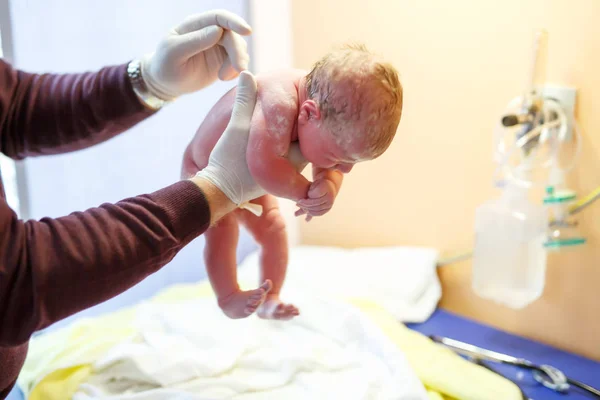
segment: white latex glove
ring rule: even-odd
[[[238,206],[263,195],[265,191],[257,185],[249,171],[246,158],[251,120],[256,102],[257,90],[257,84],[253,75],[247,71],[243,71],[239,77],[236,96],[229,124],[215,146],[210,155],[208,165],[195,175],[209,181],[217,187],[234,203]]]
[[[230,12],[223,10],[215,10],[187,17],[182,24],[171,30],[168,34],[159,44],[155,52],[145,57],[142,61],[142,76],[149,91],[155,96],[163,100],[169,101],[183,94],[194,92],[208,86],[218,78],[222,80],[231,80],[238,76],[240,72],[248,68],[249,57],[247,53],[247,45],[241,35],[250,35],[251,27],[240,17]]]

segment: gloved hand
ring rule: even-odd
[[[149,91],[155,96],[163,100],[168,101],[184,94],[194,92],[208,86],[218,78],[222,80],[231,80],[238,76],[240,72],[247,69],[249,60],[246,43],[240,35],[249,35],[252,29],[241,17],[222,9],[189,16],[182,24],[171,30],[168,34],[159,44],[155,52],[145,57],[142,61],[142,76]]]
[[[236,96],[229,124],[215,146],[210,155],[208,165],[195,175],[209,181],[222,191],[230,200],[238,206],[263,195],[265,191],[257,185],[250,173],[247,165],[246,156],[251,120],[256,102],[257,90],[257,84],[253,75],[247,71],[243,71],[239,77]]]

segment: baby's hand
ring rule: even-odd
[[[296,211],[295,216],[298,216],[306,214],[306,221],[310,221],[315,216],[321,216],[328,212],[332,207],[337,193],[337,189],[334,183],[327,179],[319,179],[312,183],[309,189],[307,199],[300,200],[296,205],[300,208]]]

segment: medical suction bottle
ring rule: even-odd
[[[544,287],[546,264],[546,253],[544,245],[548,223],[548,212],[544,206],[532,204],[528,199],[528,190],[513,183],[508,183],[500,198],[483,204],[476,210],[475,227],[475,245],[473,257],[473,289],[480,296],[515,309],[523,308],[540,297]]]

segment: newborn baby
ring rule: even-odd
[[[400,120],[402,107],[402,89],[396,70],[360,46],[349,46],[328,54],[314,65],[308,74],[303,70],[286,69],[257,76],[258,94],[249,137],[247,160],[250,171],[257,183],[270,193],[251,202],[262,207],[262,213],[241,208],[222,219],[206,232],[205,259],[209,278],[223,313],[232,318],[243,318],[257,311],[259,318],[290,319],[300,313],[295,306],[282,303],[279,295],[285,276],[288,259],[288,246],[284,221],[279,211],[276,196],[296,201],[299,209],[296,215],[306,214],[307,219],[324,214],[331,208],[341,186],[343,174],[349,172],[356,163],[377,158],[387,149],[393,139]],[[210,153],[229,122],[235,93],[233,88],[212,108],[185,152],[182,173],[187,177],[206,167]],[[261,286],[255,290],[243,291],[238,287],[236,271],[236,249],[239,231],[238,223],[244,225],[260,246]],[[312,164],[313,183],[305,178],[291,160],[293,149],[299,149],[304,159]]]

